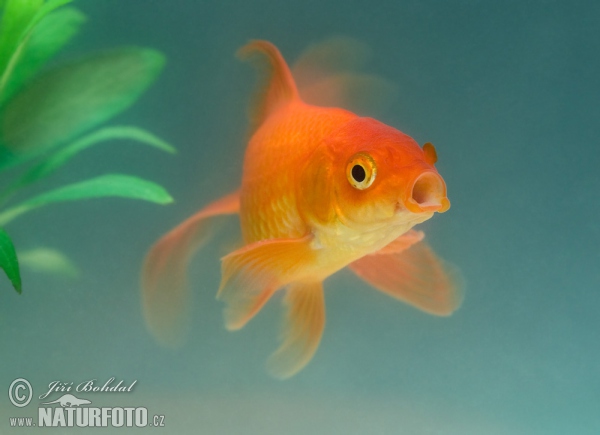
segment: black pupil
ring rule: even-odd
[[[351,172],[352,174],[353,179],[359,183],[364,181],[366,177],[366,173],[364,168],[360,165],[354,165]]]

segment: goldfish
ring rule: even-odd
[[[276,292],[285,291],[283,302],[285,309],[280,346],[268,359],[268,370],[273,376],[283,379],[296,375],[312,359],[319,345],[325,326],[323,280],[346,267],[377,290],[433,315],[448,316],[461,305],[462,287],[452,270],[423,240],[425,233],[412,228],[437,214],[446,212],[450,206],[445,182],[435,167],[438,156],[433,145],[427,142],[421,147],[410,136],[373,118],[363,117],[343,108],[317,106],[305,102],[290,69],[278,49],[269,42],[256,39],[239,50],[240,57],[255,60],[266,76],[252,111],[253,132],[246,149],[240,188],[208,205],[162,237],[147,254],[142,271],[142,296],[146,323],[158,340],[165,343],[177,341],[189,315],[187,268],[193,255],[203,243],[209,232],[208,222],[218,216],[238,214],[244,245],[221,258],[221,281],[216,298],[223,302],[225,326],[229,330],[240,330],[254,317]]]

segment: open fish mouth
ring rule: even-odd
[[[446,186],[440,175],[434,172],[424,172],[417,177],[414,182],[411,190],[411,194],[405,204],[407,209],[413,213],[430,212],[437,212],[442,213],[446,211],[450,208],[450,203],[446,195]]]

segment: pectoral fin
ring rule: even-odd
[[[443,316],[449,315],[461,305],[463,298],[463,287],[458,272],[441,260],[426,243],[421,241],[408,248],[393,252],[387,247],[378,253],[366,256],[350,264],[350,268],[361,278],[379,290],[395,298],[431,314]],[[400,241],[395,247],[400,248]]]
[[[208,220],[214,216],[237,213],[239,209],[239,192],[235,192],[220,199],[210,204],[172,230],[160,239],[151,249],[146,256],[141,275],[143,309],[147,327],[159,342],[165,345],[178,345],[182,340],[188,317],[189,295],[186,277],[186,270],[190,259],[208,237],[209,231]]]
[[[222,279],[217,298],[227,303],[224,313],[226,329],[235,330],[242,328],[262,307],[275,291],[298,278],[310,265],[314,258],[314,253],[310,246],[311,235],[300,239],[284,239],[264,240],[246,246],[222,258]]]
[[[410,230],[390,243],[380,250],[370,255],[373,255],[398,254],[404,251],[409,248],[413,245],[423,240],[425,234],[421,231],[414,230]]]
[[[268,368],[270,373],[277,378],[284,379],[291,377],[303,368],[312,358],[318,347],[325,324],[325,311],[323,290],[321,281],[312,283],[294,283],[288,288],[284,303],[288,307],[281,335],[282,344],[271,356],[268,361]]]

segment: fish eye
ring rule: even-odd
[[[376,165],[373,159],[370,155],[363,153],[358,153],[351,158],[347,166],[346,173],[349,182],[355,189],[364,190],[371,186],[376,177],[377,171]]]

